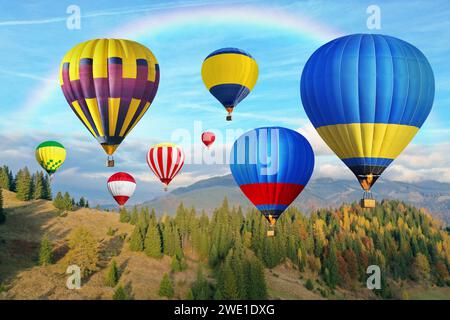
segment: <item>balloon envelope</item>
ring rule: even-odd
[[[181,147],[175,144],[171,143],[160,143],[150,148],[147,154],[147,163],[155,175],[159,178],[161,182],[167,186],[178,173],[181,169],[184,163],[185,156],[183,151]]]
[[[35,151],[35,156],[37,161],[44,170],[50,175],[56,172],[59,168],[64,162],[66,158],[66,151],[63,145],[58,142],[54,141],[45,141],[38,146]]]
[[[135,190],[136,186],[136,182],[134,178],[130,174],[123,172],[119,172],[114,174],[108,179],[107,184],[108,189],[110,193],[119,205],[122,206],[126,203],[133,194]]]
[[[215,134],[211,132],[204,132],[201,137],[202,141],[208,148],[214,143],[215,139]]]
[[[314,153],[307,139],[297,132],[283,127],[262,127],[250,131],[244,134],[236,140],[232,148],[230,158],[230,169],[235,180],[244,194],[273,225],[287,207],[291,204],[302,191],[308,182],[312,174],[314,166]]]
[[[255,59],[248,53],[240,49],[234,48],[223,48],[213,52],[207,56],[202,65],[202,78],[206,87],[209,91],[225,108],[229,114],[226,120],[231,120],[231,114],[234,108],[248,95],[255,85],[258,77],[258,66]]]
[[[304,108],[309,118],[321,137],[336,154],[352,171],[358,179],[363,189],[367,192],[382,173],[411,141],[429,114],[433,103],[435,87],[433,72],[429,63],[423,53],[411,44],[393,37],[381,35],[355,34],[336,39],[320,47],[309,59],[304,68],[301,79],[301,97]]]
[[[157,60],[149,49],[137,42],[119,39],[95,39],[78,44],[67,53],[61,62],[60,75],[61,88],[68,103],[76,115],[88,130],[97,140],[108,155],[112,155],[122,141],[147,111],[157,92],[159,81],[159,66]]]

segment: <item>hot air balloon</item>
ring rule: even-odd
[[[226,119],[231,122],[232,118],[231,114],[235,106],[239,103],[248,95],[255,85],[258,77],[258,66],[254,58],[248,53],[242,50],[235,48],[225,48],[214,51],[206,57],[203,63],[201,72],[204,84],[210,92],[225,108],[228,112]]]
[[[107,187],[110,193],[121,208],[123,206],[133,194],[135,190],[136,186],[136,182],[132,175],[124,172],[119,172],[114,174],[108,179],[107,183]]]
[[[95,39],[78,44],[67,53],[61,62],[60,73],[60,84],[66,100],[76,115],[88,130],[97,140],[108,155],[107,166],[114,166],[112,155],[119,145],[138,122],[149,108],[157,92],[159,81],[159,68],[157,60],[149,49],[134,41],[118,39]]]
[[[314,154],[312,148],[307,139],[297,132],[283,127],[262,127],[250,131],[242,135],[235,141],[231,151],[230,160],[230,166],[231,172],[236,182],[244,194],[258,209],[266,218],[270,224],[269,236],[274,235],[274,226],[278,218],[303,190],[311,177],[314,167]]]
[[[363,207],[375,207],[375,202],[370,192],[371,188],[383,172],[411,141],[429,114],[433,103],[435,87],[432,68],[423,53],[412,45],[402,40],[385,35],[355,34],[336,39],[324,45],[314,52],[305,65],[301,79],[301,97],[304,108],[309,118],[321,137],[358,179],[364,191],[364,197],[361,202]]]
[[[150,148],[147,155],[147,162],[150,168],[165,186],[163,190],[168,191],[168,185],[181,169],[184,163],[185,156],[183,151],[181,147],[175,144],[166,142],[155,145]]]
[[[202,141],[208,149],[214,143],[215,139],[215,134],[212,132],[204,132],[201,137]]]
[[[48,174],[51,177],[58,169],[64,162],[66,158],[66,151],[63,145],[58,142],[54,141],[46,141],[40,144],[39,144],[35,151],[35,156],[37,161],[40,165]]]

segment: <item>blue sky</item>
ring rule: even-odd
[[[0,0],[2,9],[0,13],[0,105],[3,120],[0,126],[0,163],[6,163],[14,169],[27,165],[32,170],[38,169],[34,159],[34,147],[43,140],[58,139],[68,148],[68,158],[55,179],[54,190],[68,190],[77,196],[85,195],[94,203],[112,203],[104,182],[114,171],[104,167],[104,152],[70,110],[59,87],[58,72],[60,60],[69,49],[81,41],[101,37],[120,37],[139,41],[151,49],[159,61],[161,72],[160,87],[153,104],[148,112],[116,153],[116,171],[128,171],[139,180],[134,203],[150,199],[162,193],[162,187],[145,164],[145,153],[152,144],[163,141],[173,141],[183,145],[187,154],[196,154],[201,157],[204,150],[200,146],[198,125],[204,130],[212,130],[225,137],[228,128],[237,132],[265,125],[279,125],[299,130],[311,141],[317,156],[317,166],[313,177],[323,176],[352,179],[352,175],[321,141],[309,123],[300,102],[299,83],[302,68],[308,58],[319,46],[340,35],[372,32],[393,35],[414,44],[427,56],[435,72],[436,95],[432,113],[413,142],[385,173],[386,179],[418,181],[428,179],[450,182],[449,130],[450,120],[450,3],[446,1],[302,1],[96,1],[33,1],[15,2]],[[225,111],[206,90],[202,82],[200,72],[202,60],[215,49],[229,46],[241,48],[251,53],[258,62],[260,73],[256,88],[235,110],[233,123],[224,122]],[[171,188],[189,184],[199,179],[229,173],[227,164],[187,164]],[[78,31],[66,28],[67,8],[73,4],[81,9],[81,27]],[[377,4],[381,10],[381,30],[367,29],[367,6]],[[216,142],[217,153],[224,151],[231,139]]]

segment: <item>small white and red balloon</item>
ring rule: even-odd
[[[135,190],[136,186],[136,182],[133,176],[127,173],[123,172],[119,172],[114,174],[108,179],[107,184],[108,189],[111,194],[115,200],[121,208],[126,203],[133,194]]]

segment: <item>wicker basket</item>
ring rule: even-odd
[[[361,207],[364,208],[375,208],[375,203],[376,205],[375,199],[365,198],[367,199],[361,199]]]

